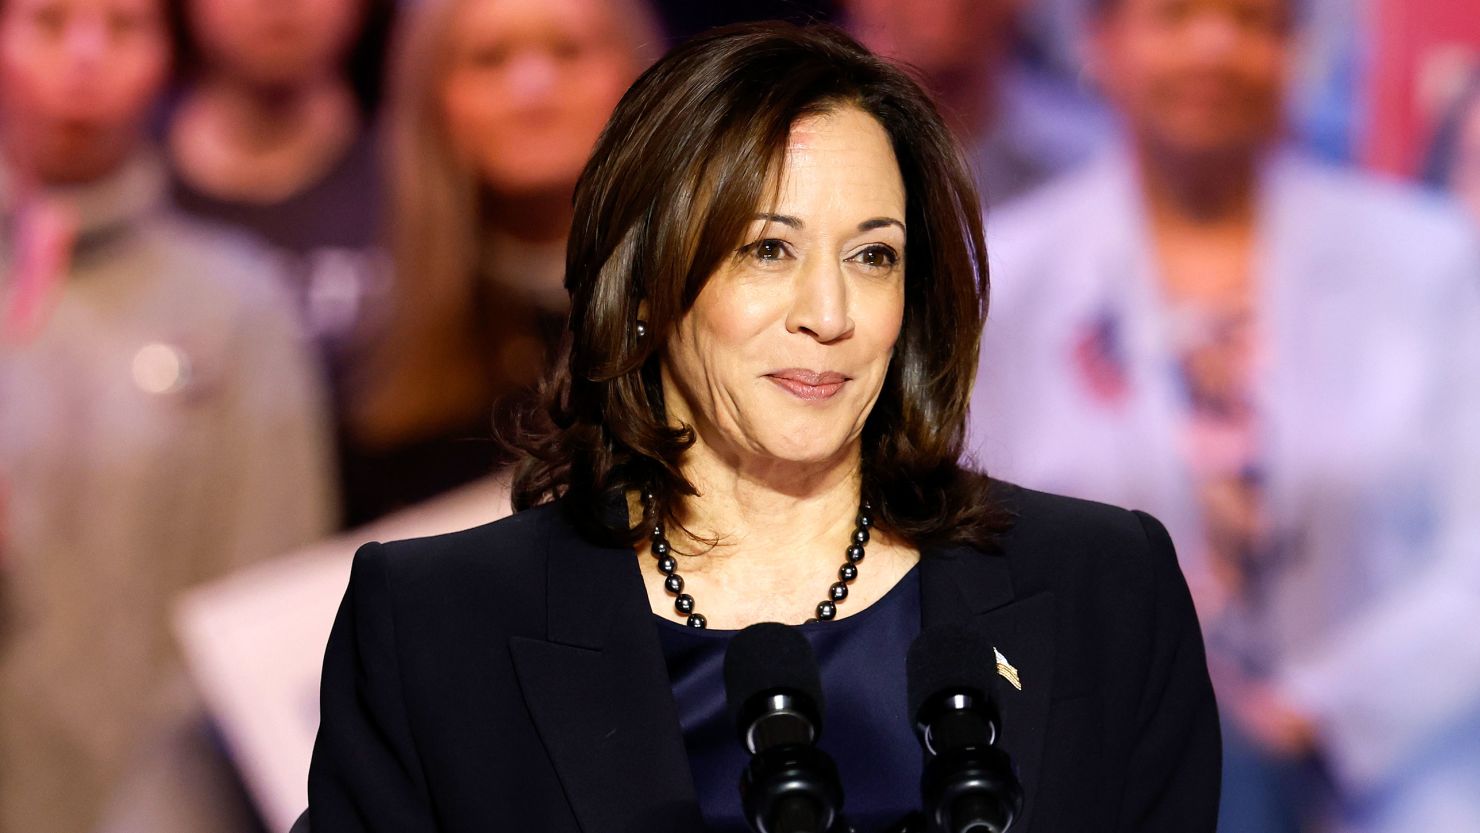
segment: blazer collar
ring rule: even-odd
[[[666,668],[633,550],[598,546],[584,540],[562,516],[549,535],[546,640],[511,637],[510,646],[518,680],[542,742],[546,746],[580,829],[585,833],[684,833],[704,829]]]
[[[510,638],[517,676],[542,741],[546,746],[583,833],[689,831],[703,828],[666,666],[633,550],[591,544],[561,517],[549,536],[546,639]],[[965,548],[928,551],[921,560],[922,627],[948,622],[965,623],[979,630],[1018,671],[1022,691],[1001,683],[997,692],[1003,727],[1003,745],[1015,763],[1027,797],[1016,831],[1027,830],[1033,807],[1050,699],[1053,662],[1053,597],[1045,592],[1019,599],[1014,591],[1009,557]]]

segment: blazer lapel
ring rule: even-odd
[[[630,549],[595,547],[564,525],[551,537],[547,589],[547,640],[511,637],[510,646],[522,692],[583,833],[643,833],[702,830],[702,822],[664,660],[634,555]]]
[[[921,560],[923,628],[939,624],[967,624],[982,634],[1017,671],[1021,691],[999,676],[995,693],[1002,724],[1002,746],[1014,764],[1025,795],[1022,814],[1014,825],[1014,830],[1028,831],[1039,791],[1039,773],[1051,700],[1054,659],[1054,596],[1046,591],[1017,599],[1012,584],[1008,557],[965,548],[956,548],[930,553]]]

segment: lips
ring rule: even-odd
[[[779,387],[798,398],[811,401],[826,400],[837,394],[849,379],[845,375],[835,372],[822,372],[799,368],[792,368],[769,373],[766,377]]]

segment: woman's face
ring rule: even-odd
[[[605,0],[543,0],[537,3],[514,0],[466,0],[454,15],[448,51],[448,67],[441,89],[442,111],[450,138],[465,161],[493,192],[519,195],[571,188],[578,176],[608,116],[639,70],[635,45],[630,43],[629,27],[620,25]]]
[[[663,357],[664,392],[670,419],[693,426],[701,445],[736,466],[749,463],[836,462],[855,452],[864,424],[882,388],[903,317],[905,276],[905,187],[887,134],[876,120],[857,109],[847,108],[799,121],[792,130],[781,173],[778,204],[761,207],[736,253],[714,272],[670,338]]]
[[[360,25],[364,10],[362,0],[189,0],[190,28],[212,70],[255,86],[271,87],[309,83],[338,72]]]
[[[127,157],[141,139],[143,122],[163,82],[170,60],[169,43],[159,0],[5,0],[0,5],[0,142],[9,163],[26,175],[50,183],[87,182],[109,174]]]

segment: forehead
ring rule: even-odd
[[[889,135],[877,119],[855,107],[845,107],[802,118],[793,124],[788,137],[783,163],[781,189],[783,199],[800,197],[820,189],[835,192],[843,189],[852,199],[861,196],[904,199],[902,179]]]
[[[476,27],[481,35],[496,34],[514,39],[565,35],[593,36],[610,30],[614,23],[609,5],[598,0],[542,0],[536,4],[517,0],[465,0],[458,12],[457,29],[462,32],[468,27]]]

